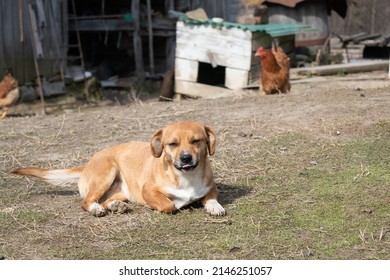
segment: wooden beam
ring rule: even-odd
[[[248,84],[249,76],[249,71],[238,69],[226,67],[225,72],[225,86],[230,89],[235,89],[235,90],[243,88]]]
[[[175,75],[176,79],[181,80],[189,81],[192,82],[196,82],[197,80],[198,75],[199,63],[198,61],[179,58],[175,58]]]
[[[354,63],[341,64],[333,65],[328,65],[312,67],[296,68],[290,70],[292,74],[305,75],[330,75],[337,74],[342,72],[349,73],[365,72],[370,71],[383,70],[387,70],[389,66],[389,60],[375,60],[373,61],[369,61]]]
[[[148,39],[149,45],[149,57],[150,69],[150,73],[153,78],[155,70],[154,59],[153,38],[153,34],[152,17],[151,12],[152,14],[151,1],[152,0],[147,0],[147,10],[148,30],[148,35],[149,41]]]
[[[125,31],[134,32],[135,28],[133,22],[126,21],[121,18],[114,18],[100,19],[94,18],[72,17],[73,20],[69,21],[69,31],[75,31],[96,32],[101,31],[105,32],[110,31]],[[173,19],[165,18],[152,18],[153,36],[166,37],[171,37],[176,35],[175,25],[175,21]],[[141,24],[142,27],[139,31],[140,36],[147,36],[150,34],[145,30],[147,26],[145,24]],[[74,20],[77,18],[78,22],[77,26],[75,25]]]
[[[72,31],[134,31],[134,27],[133,23],[118,19],[80,19],[74,16],[75,20],[71,21],[69,25],[69,29]],[[76,18],[77,20],[77,26],[75,23]]]
[[[233,96],[234,91],[225,88],[214,86],[203,84],[191,82],[179,80],[175,80],[175,93],[196,97],[207,98],[212,99],[216,98],[229,96]]]

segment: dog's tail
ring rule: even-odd
[[[39,178],[51,184],[56,185],[63,185],[71,183],[78,182],[84,167],[79,167],[75,168],[54,170],[39,168],[21,168],[11,171],[11,173],[19,175],[23,175],[32,176]]]

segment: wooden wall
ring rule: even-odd
[[[330,18],[330,30],[340,35],[353,35],[361,32],[365,32],[368,34],[380,33],[384,35],[390,34],[390,25],[388,24],[390,15],[390,9],[389,0],[362,0],[356,1],[348,0],[349,7],[348,8],[347,17],[344,19],[333,12]]]
[[[11,0],[0,0],[0,78],[3,77],[5,67],[12,69],[20,84],[28,83],[33,80],[36,76],[34,65],[32,44],[31,41],[31,31],[28,10],[28,6],[30,3],[38,16],[37,2],[41,2],[43,7],[41,15],[39,34],[43,49],[44,56],[40,61],[40,65],[41,73],[46,76],[52,76],[59,72],[61,64],[64,60],[66,56],[66,43],[67,33],[65,21],[67,0],[53,0],[49,1],[35,0],[25,0],[21,1]]]

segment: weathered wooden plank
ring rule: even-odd
[[[240,36],[235,37],[235,33],[231,34],[227,33],[228,32],[223,32],[223,29],[216,29],[211,27],[207,28],[199,28],[194,30],[190,29],[177,29],[176,33],[178,37],[184,36],[186,38],[190,38],[194,41],[199,38],[201,39],[205,38],[209,38],[212,43],[217,42],[229,42],[233,46],[237,47],[243,45],[250,50],[250,43],[253,37],[249,36],[246,36],[243,38]]]
[[[187,81],[175,80],[175,91],[176,93],[190,96],[195,97],[208,98],[212,99],[216,98],[229,96],[233,96],[234,91],[225,88],[213,86],[197,83],[189,82]]]
[[[248,56],[251,54],[252,44],[250,40],[237,40],[233,37],[219,36],[213,36],[207,33],[203,34],[193,34],[181,31],[177,31],[177,43],[193,48],[207,48],[213,51],[224,53],[227,55],[231,54],[233,55]]]
[[[126,21],[122,18],[111,18],[114,16],[107,16],[108,18],[82,17],[77,17],[77,29],[74,20],[69,22],[69,29],[74,32],[76,29],[80,31],[134,31],[134,23],[131,21]],[[175,34],[175,22],[171,19],[167,19],[153,18],[152,23],[153,33],[160,34],[169,34],[170,37]],[[141,23],[142,27],[146,27],[145,24]],[[147,32],[142,32],[146,35],[147,35]]]
[[[191,48],[187,45],[183,45],[178,43],[176,49],[176,57],[181,58],[203,62],[212,64],[215,67],[219,65],[220,66],[230,67],[245,70],[249,70],[251,62],[251,56],[235,55],[227,55],[226,53],[213,50],[211,50],[208,48]]]
[[[36,16],[34,12],[30,6],[29,7],[29,14],[31,26],[32,36],[32,41],[34,45],[35,51],[36,59],[40,59],[44,58],[44,54],[41,39],[40,41]]]
[[[248,83],[248,79],[249,71],[242,70],[233,68],[228,68],[228,66],[225,70],[225,86],[230,89],[237,89],[244,88]]]
[[[41,0],[36,0],[35,12],[37,13],[37,25],[41,27],[46,27],[47,25],[46,18],[43,1]]]
[[[378,61],[369,61],[356,63],[352,63],[332,65],[326,65],[322,66],[310,67],[291,69],[291,73],[302,75],[329,75],[336,74],[341,72],[352,73],[369,71],[382,70],[387,70],[389,66],[389,60],[380,60]]]
[[[197,81],[199,65],[198,61],[185,59],[177,58],[175,60],[175,75],[176,79],[181,80],[195,82]]]

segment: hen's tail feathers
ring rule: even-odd
[[[39,178],[51,184],[56,185],[66,185],[71,183],[78,182],[84,167],[80,167],[76,168],[64,169],[56,170],[52,170],[40,168],[20,168],[12,171],[13,174],[31,176]]]

